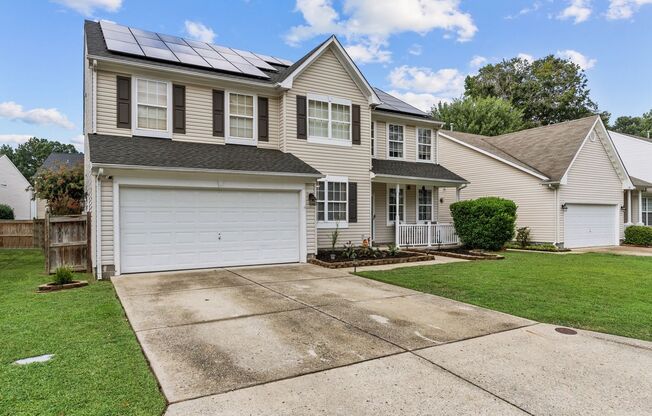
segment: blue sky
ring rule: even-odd
[[[83,19],[107,19],[130,26],[193,38],[211,40],[215,43],[296,60],[331,33],[338,35],[371,83],[423,108],[441,99],[451,99],[462,94],[464,76],[475,73],[480,65],[519,55],[529,58],[553,54],[567,57],[585,68],[594,100],[615,117],[622,115],[639,115],[652,108],[652,82],[650,77],[652,34],[649,24],[652,18],[652,0],[527,0],[477,1],[439,0],[256,0],[198,1],[76,0],[34,1],[0,3],[0,102],[0,143],[17,144],[32,135],[78,144],[82,142],[82,85]]]

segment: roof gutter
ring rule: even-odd
[[[463,180],[436,178],[417,177],[409,176],[392,175],[384,174],[374,173],[374,178],[373,176],[372,181],[378,182],[384,180],[390,179],[407,180],[417,181],[432,182],[436,182],[444,184],[450,184],[455,186],[466,185],[470,183],[469,181]]]
[[[417,115],[411,116],[401,113],[395,113],[391,111],[374,108],[372,108],[372,115],[389,118],[394,118],[404,120],[414,121],[418,121],[422,123],[432,124],[437,126],[442,127],[445,123],[436,120],[418,116]]]
[[[91,169],[112,169],[135,170],[174,172],[183,172],[204,173],[221,174],[244,175],[269,176],[294,177],[299,178],[321,178],[325,176],[320,173],[299,173],[283,172],[261,171],[243,171],[237,170],[215,169],[194,168],[172,167],[151,166],[137,165],[112,164],[102,163],[95,163],[91,162]]]

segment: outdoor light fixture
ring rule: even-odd
[[[316,203],[316,198],[314,194],[312,193],[311,192],[308,196],[309,205],[314,206]]]
[[[566,211],[568,208],[567,204],[565,203],[561,205],[562,210]]]
[[[424,186],[423,185],[421,189],[424,193],[426,191],[426,187]]]

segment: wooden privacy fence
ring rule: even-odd
[[[91,271],[92,267],[90,264],[91,260],[89,250],[91,246],[90,241],[90,213],[86,214],[66,216],[52,216],[46,215],[45,224],[45,241],[46,273],[54,273],[58,267],[63,265],[70,266],[76,271]]]
[[[30,248],[37,247],[34,242],[34,221],[30,220],[0,220],[0,248]]]

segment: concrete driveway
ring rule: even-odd
[[[170,404],[166,415],[296,415],[319,414],[351,415],[568,414],[652,414],[652,343],[582,331],[574,335],[559,334],[555,327],[311,265],[293,265],[131,275],[112,279],[134,330]]]

